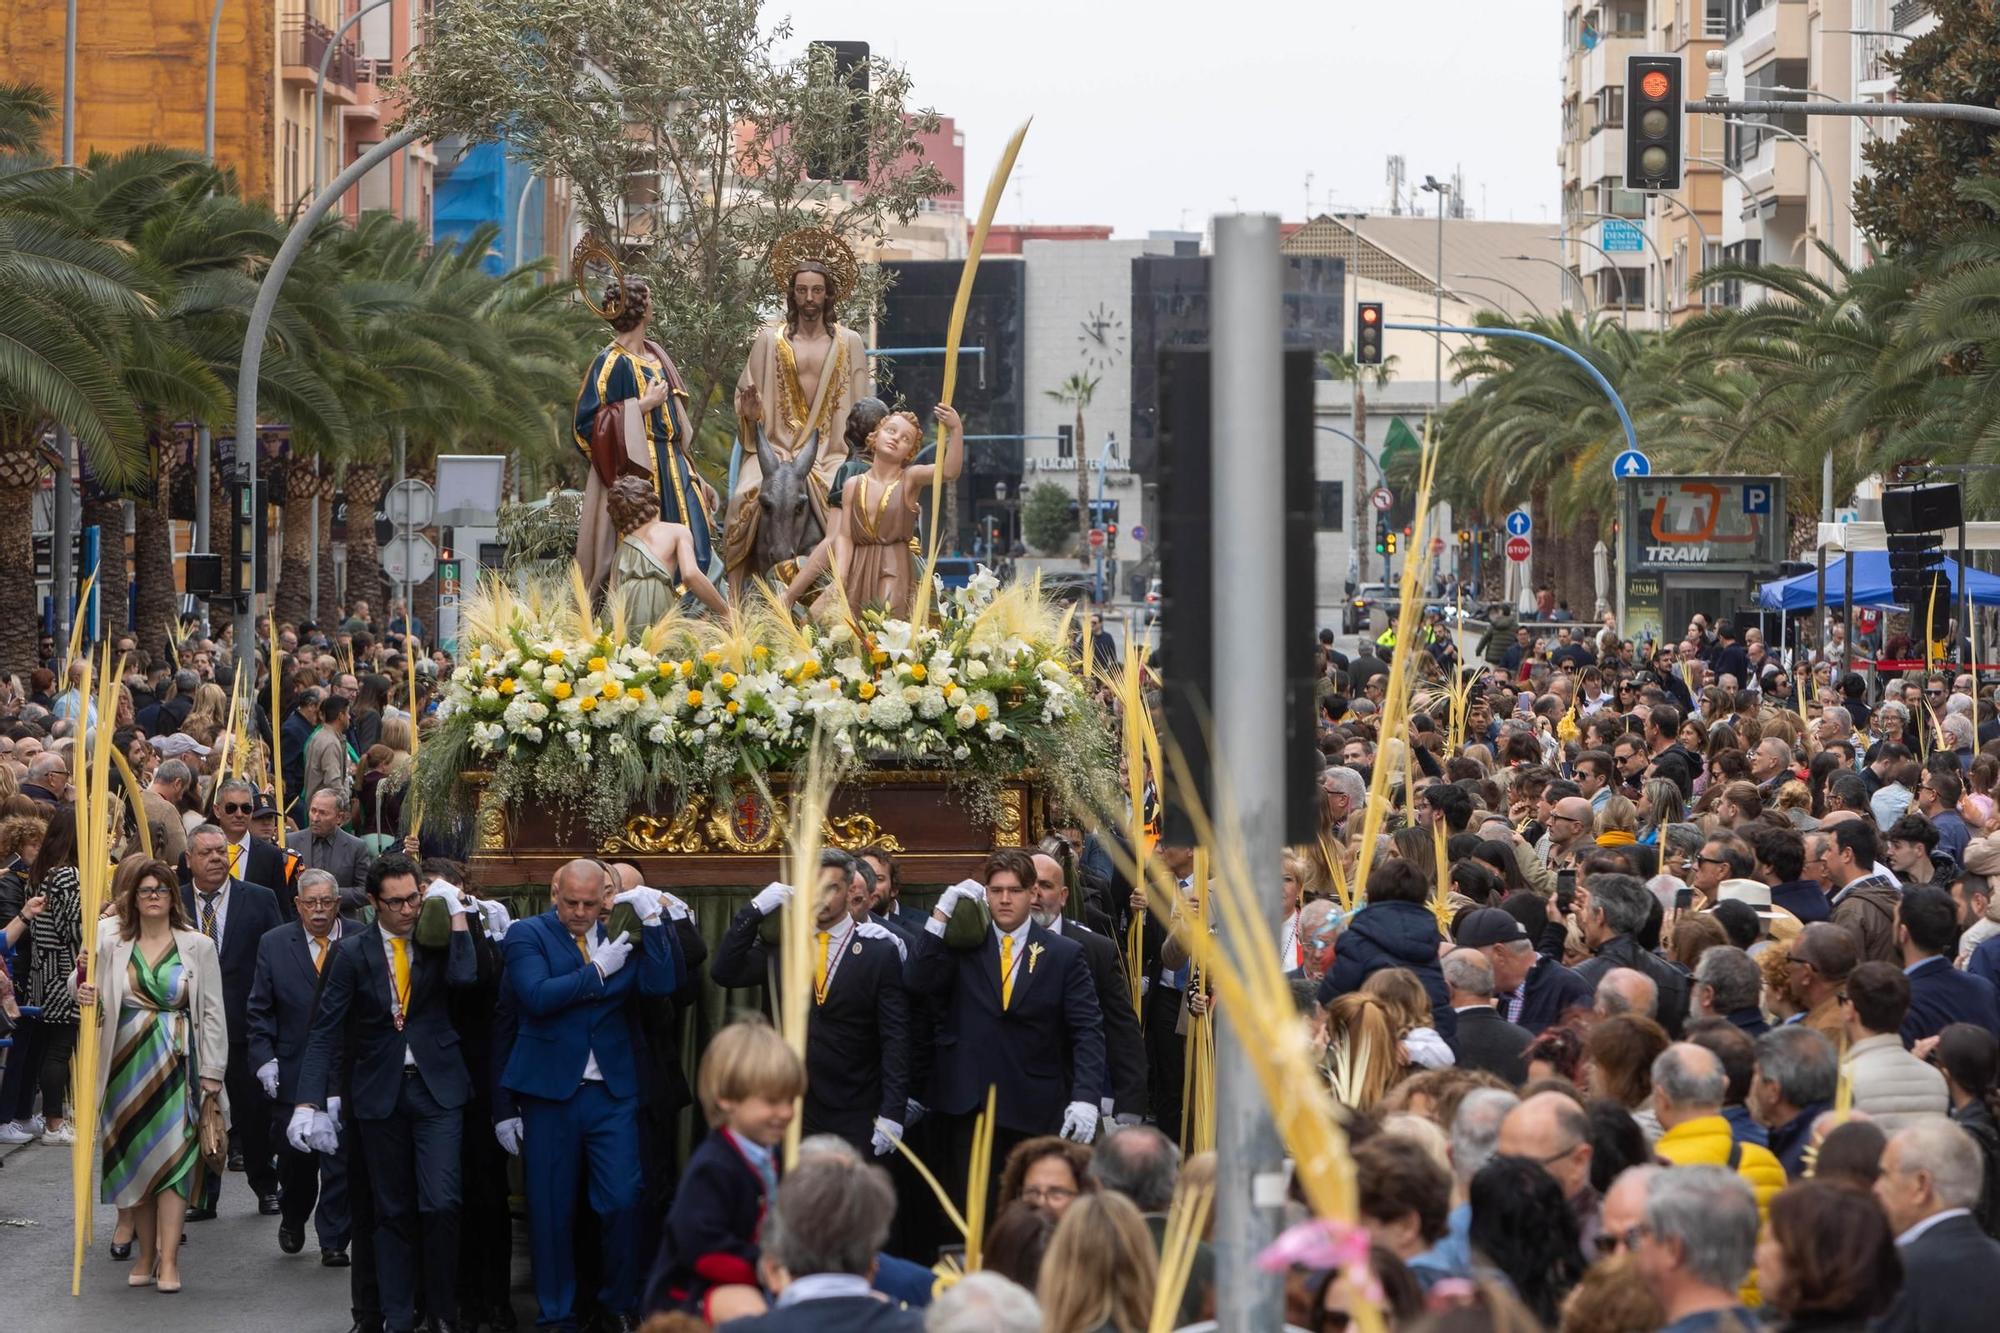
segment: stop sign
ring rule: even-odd
[[[1524,562],[1529,559],[1531,552],[1531,542],[1526,536],[1509,537],[1505,548],[1508,559],[1515,562]]]
[[[1089,544],[1094,548],[1101,548],[1105,543],[1105,532],[1100,528],[1092,528],[1089,534]]]

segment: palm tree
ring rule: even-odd
[[[1367,540],[1369,504],[1363,448],[1366,442],[1367,388],[1370,383],[1377,390],[1382,390],[1393,377],[1398,360],[1394,355],[1385,356],[1379,364],[1359,366],[1352,351],[1322,353],[1321,362],[1333,382],[1353,384],[1353,435],[1360,444],[1354,451],[1351,485],[1353,500],[1354,529],[1350,549],[1356,553],[1358,570],[1361,580],[1366,581],[1370,547]]]
[[[1078,556],[1086,560],[1090,549],[1089,536],[1094,523],[1089,501],[1088,466],[1085,447],[1084,412],[1089,406],[1101,379],[1078,372],[1071,375],[1055,389],[1046,391],[1047,396],[1058,403],[1074,408],[1073,448],[1076,476],[1079,533]]]

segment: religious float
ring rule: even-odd
[[[600,615],[580,587],[536,580],[521,590],[490,580],[471,602],[460,658],[419,754],[412,795],[424,816],[469,820],[472,879],[491,890],[546,885],[556,866],[580,854],[634,862],[655,887],[741,891],[777,877],[807,764],[820,763],[839,779],[820,829],[826,845],[852,850],[875,844],[895,852],[906,885],[939,885],[976,873],[992,848],[1031,844],[1064,809],[1084,808],[1113,766],[1107,722],[1070,650],[1067,617],[1030,586],[1004,588],[983,568],[966,589],[937,589],[919,624],[875,610],[827,623],[803,623],[756,594],[721,617],[693,617],[676,608],[649,625],[627,624],[616,600]]]

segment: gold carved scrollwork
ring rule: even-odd
[[[479,793],[475,808],[474,846],[476,851],[486,852],[505,851],[509,845],[507,813],[504,805],[482,781],[478,788]],[[478,774],[473,776],[483,780],[487,775]]]
[[[878,846],[892,853],[899,853],[906,850],[894,835],[885,833],[870,816],[862,813],[841,817],[828,816],[823,825],[823,840],[829,845],[848,852],[855,852],[865,847]]]
[[[1001,792],[999,814],[995,823],[992,846],[996,848],[1020,846],[1022,840],[1021,836],[1025,826],[1026,806],[1025,794],[1019,787],[1011,787]]]
[[[768,800],[754,788],[739,789],[731,786],[720,789],[713,800],[706,830],[717,849],[743,854],[765,853],[777,846],[790,817],[784,799],[775,797]]]
[[[598,849],[602,855],[623,852],[647,854],[691,853],[705,850],[699,826],[703,805],[700,799],[689,799],[671,821],[648,815],[636,815],[627,820],[621,833],[605,840]]]

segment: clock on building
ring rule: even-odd
[[[1084,317],[1080,325],[1079,344],[1086,367],[1092,371],[1103,371],[1115,365],[1124,352],[1126,337],[1121,318],[1106,304],[1099,302],[1096,308]]]

